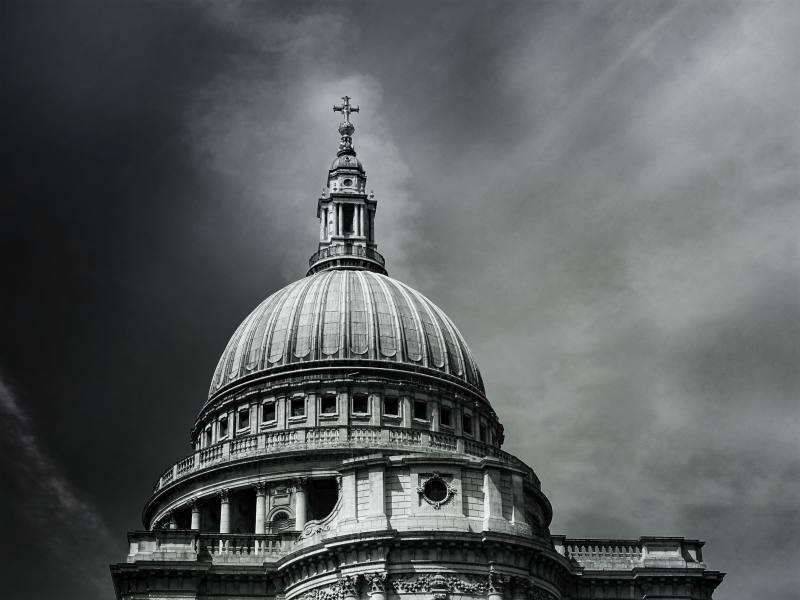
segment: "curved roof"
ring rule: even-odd
[[[335,158],[332,163],[329,171],[333,171],[339,169],[356,169],[361,172],[365,172],[363,166],[360,160],[355,155],[347,154],[343,154]]]
[[[353,270],[330,270],[317,273],[286,286],[263,301],[238,327],[222,355],[211,382],[209,397],[240,379],[287,365],[339,359],[384,361],[389,365],[423,367],[455,377],[485,393],[479,370],[463,337],[443,311],[420,293],[400,282],[379,273]]]

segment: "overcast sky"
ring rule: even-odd
[[[320,2],[4,2],[0,8],[2,195],[0,210],[3,290],[0,299],[0,442],[3,598],[108,599],[113,592],[106,564],[124,560],[126,530],[140,528],[140,511],[158,474],[188,452],[188,430],[204,400],[215,363],[240,320],[267,295],[304,275],[307,257],[316,249],[316,199],[339,140],[331,105],[346,93],[360,106],[354,143],[379,201],[378,240],[392,276],[417,288],[446,310],[469,341],[483,372],[489,397],[507,428],[506,448],[534,466],[555,509],[552,532],[576,536],[680,535],[705,540],[708,566],[729,572],[716,597],[731,600],[796,598],[800,527],[800,2]]]

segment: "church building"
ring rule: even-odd
[[[367,188],[366,172],[354,149],[352,114],[358,111],[347,96],[334,110],[342,114],[339,146],[317,203],[319,245],[309,261],[306,276],[267,297],[237,326],[212,376],[209,394],[191,428],[192,451],[162,472],[143,508],[143,530],[128,533],[129,552],[125,561],[110,566],[117,600],[560,600],[709,600],[724,575],[705,566],[702,541],[677,537],[641,537],[637,539],[576,539],[550,533],[553,510],[532,467],[503,450],[503,424],[487,398],[478,366],[462,334],[442,309],[416,290],[388,276],[384,257],[377,251],[375,221],[378,200]]]

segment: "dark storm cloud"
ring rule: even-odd
[[[315,199],[338,141],[330,105],[346,92],[360,105],[355,142],[379,201],[378,236],[392,275],[422,290],[450,314],[471,343],[507,432],[508,447],[535,467],[555,508],[554,530],[577,536],[684,535],[706,539],[709,566],[731,572],[719,593],[727,598],[790,597],[798,535],[798,372],[800,183],[798,7],[792,3],[668,2],[339,3],[185,2],[7,4],[3,8],[4,191],[0,214],[6,288],[0,300],[4,341],[0,365],[16,390],[31,441],[86,512],[118,533],[118,551],[99,544],[91,564],[122,558],[125,530],[137,527],[139,510],[159,472],[187,451],[187,430],[203,398],[218,354],[241,318],[265,295],[299,276],[316,238]],[[8,576],[8,588],[39,597],[101,597],[78,577],[34,581],[22,564]],[[70,543],[76,530],[56,519],[44,527],[29,519],[14,538]],[[4,500],[13,514],[25,514],[26,490],[19,486]]]

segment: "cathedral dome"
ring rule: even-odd
[[[251,312],[234,333],[220,359],[211,383],[209,398],[243,380],[284,371],[289,364],[308,369],[314,363],[320,366],[343,366],[359,368],[358,362],[363,360],[363,365],[425,373],[464,384],[484,397],[485,392],[478,368],[463,337],[443,311],[423,295],[395,279],[372,271],[334,269],[322,271],[295,282],[272,294]]]

